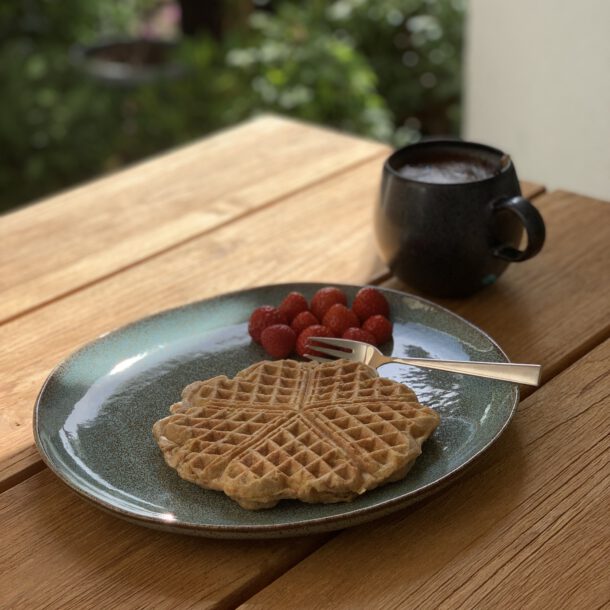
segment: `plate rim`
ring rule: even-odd
[[[45,465],[65,484],[82,498],[107,512],[131,522],[171,532],[219,538],[260,538],[283,537],[324,532],[342,529],[341,523],[347,521],[345,528],[358,525],[407,507],[447,487],[453,480],[458,478],[500,438],[514,417],[520,401],[520,389],[518,384],[512,384],[514,400],[506,419],[493,437],[464,462],[436,480],[408,493],[380,502],[372,506],[354,509],[347,513],[318,517],[291,523],[232,525],[189,523],[178,521],[168,522],[161,519],[131,512],[106,501],[78,486],[54,462],[47,452],[39,434],[39,413],[45,390],[60,370],[100,340],[119,333],[127,329],[176,312],[222,298],[230,298],[258,290],[277,289],[321,288],[328,286],[353,289],[371,287],[418,301],[423,305],[442,312],[479,333],[495,347],[506,362],[511,362],[506,353],[489,334],[471,322],[445,307],[418,295],[391,288],[369,284],[356,284],[312,282],[283,282],[274,284],[265,284],[239,289],[186,303],[147,315],[102,333],[78,347],[52,368],[39,390],[34,404],[32,425],[35,445]]]

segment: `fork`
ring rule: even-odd
[[[385,356],[380,350],[369,344],[352,340],[321,337],[309,337],[308,346],[318,352],[336,358],[341,358],[362,363],[376,369],[385,364],[394,363],[458,373],[468,375],[495,379],[536,386],[540,383],[541,365],[527,364],[428,359],[424,358],[398,358]],[[308,359],[320,362],[328,362],[334,359],[315,355],[305,354]]]

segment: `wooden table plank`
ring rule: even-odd
[[[50,471],[46,470],[0,495],[0,606],[4,608],[156,608],[231,608],[250,596],[300,560],[325,540],[324,536],[272,541],[233,541],[209,540],[159,532],[131,524],[102,512],[82,500],[60,483]]]
[[[524,401],[508,430],[461,482],[426,503],[386,519],[342,533],[243,605],[243,608],[397,608],[496,608],[519,607],[546,608],[599,608],[610,601],[610,591],[607,578],[607,558],[610,553],[608,466],[610,410],[610,341],[606,342]]]
[[[536,198],[536,205],[544,216],[547,227],[547,241],[541,253],[531,261],[511,265],[495,286],[485,289],[470,299],[431,299],[471,321],[496,339],[512,360],[543,364],[543,382],[551,378],[605,339],[610,335],[610,247],[610,207],[608,203],[565,192],[558,191]],[[417,292],[396,279],[391,279],[384,285],[409,292]],[[533,388],[523,388],[523,395],[531,393]]]
[[[191,301],[250,286],[285,281],[308,281],[366,283],[383,268],[376,255],[371,228],[371,209],[377,193],[381,156],[295,194],[284,201],[194,240],[143,264],[136,266],[0,327],[0,344],[12,346],[11,352],[0,353],[0,368],[6,373],[0,380],[0,394],[5,398],[0,413],[0,489],[9,487],[37,468],[39,457],[32,447],[31,414],[37,392],[51,368],[77,347],[104,332],[150,313]],[[275,227],[274,234],[269,234],[269,226]],[[269,235],[262,244],[260,235]]]
[[[79,345],[102,332],[157,310],[234,289],[282,280],[365,283],[383,270],[373,250],[370,218],[386,148],[352,139],[326,151],[325,136],[308,135],[307,168],[292,167],[285,159],[304,164],[297,136],[291,153],[278,138],[257,183],[258,160],[245,158],[243,182],[229,183],[236,146],[219,137],[207,168],[213,178],[201,207],[196,194],[203,189],[206,176],[197,174],[198,154],[156,160],[159,176],[144,184],[140,172],[122,174],[123,187],[95,184],[82,190],[80,199],[101,207],[92,216],[103,216],[100,192],[116,199],[124,219],[117,234],[110,221],[84,218],[77,198],[67,205],[69,230],[56,220],[63,207],[43,204],[41,217],[28,209],[32,225],[39,223],[61,233],[68,248],[67,272],[54,275],[58,259],[41,269],[27,270],[16,289],[38,309],[18,308],[19,317],[0,327],[0,343],[11,347],[0,355],[0,392],[6,399],[0,407],[0,481],[11,488],[0,495],[0,526],[3,532],[0,554],[0,591],[8,591],[8,607],[127,605],[131,607],[232,607],[248,598],[317,549],[328,537],[257,543],[200,540],[159,533],[128,524],[88,506],[46,471],[32,475],[41,466],[31,444],[31,405],[47,370]],[[367,537],[370,556],[390,538],[382,554],[407,553],[386,593],[371,596],[372,605],[417,599],[451,607],[472,600],[480,607],[498,606],[523,582],[539,588],[537,601],[581,602],[567,581],[554,598],[547,593],[548,581],[564,574],[588,588],[590,599],[603,599],[598,559],[608,552],[608,534],[597,547],[606,496],[600,495],[606,416],[600,409],[608,390],[594,375],[596,368],[607,371],[608,346],[597,360],[585,360],[528,399],[508,433],[461,485],[442,495],[453,508],[448,517],[441,499],[390,519],[338,537],[358,554]],[[555,277],[550,288],[567,305],[541,312],[533,326],[527,306],[499,327],[501,344],[521,324],[539,341],[557,325],[551,315],[570,317],[563,339],[584,351],[603,338],[605,326],[594,308],[603,309],[606,290],[591,290],[593,303],[575,310],[586,319],[574,317],[573,302],[564,296],[605,277],[599,238],[581,266],[575,265],[566,278]],[[317,605],[327,606],[337,582],[339,593],[349,575],[350,555],[340,559],[341,572],[323,563],[334,543],[317,553],[324,567],[313,568],[307,559],[293,570],[299,580],[302,568],[316,572],[314,587],[332,592]],[[584,221],[574,223],[565,240],[552,246],[569,250],[579,231],[595,232],[603,222],[603,212],[584,199]],[[379,567],[370,560],[368,570],[355,571],[351,608],[369,600],[357,590]],[[151,216],[142,224],[130,218],[127,190],[143,209],[153,199]],[[578,352],[559,350],[546,356],[557,372]],[[84,222],[90,243],[83,251],[82,237],[70,235],[77,220]],[[526,305],[550,285],[533,283]],[[252,602],[257,607],[270,591],[272,603],[277,591],[274,583]],[[35,268],[41,257],[27,241],[26,252]],[[58,242],[36,228],[45,248]],[[526,183],[523,194],[532,198],[541,188]],[[441,593],[433,584],[434,574],[444,576]],[[583,555],[593,565],[581,576]],[[297,598],[284,598],[283,607],[295,607]],[[275,174],[268,170],[278,156],[282,159]],[[353,143],[358,152],[355,161],[346,151]],[[40,578],[40,565],[49,566],[44,581]],[[508,284],[520,294],[520,279]],[[299,605],[309,607],[317,592]],[[499,310],[506,304],[502,298],[492,305]],[[602,327],[597,334],[589,330],[592,323]],[[416,529],[407,519],[422,519]],[[171,173],[172,186],[161,179]],[[380,576],[372,589],[384,586]],[[568,430],[573,442],[565,447]],[[429,548],[442,550],[428,557]]]
[[[330,281],[364,283],[381,267],[374,253],[370,228],[370,208],[378,187],[380,157],[296,194],[280,205],[272,206],[181,246],[142,265],[138,265],[31,313],[0,326],[0,345],[11,345],[11,350],[0,352],[0,394],[3,398],[0,414],[0,489],[20,480],[23,469],[34,467],[39,458],[32,449],[31,418],[35,397],[46,376],[55,364],[86,341],[144,315],[199,299],[250,286],[285,281]],[[320,230],[321,218],[330,225],[329,233]],[[261,235],[269,235],[262,243]],[[269,226],[276,228],[269,234]]]
[[[545,187],[537,183],[534,183],[530,181],[520,181],[520,185],[523,196],[529,199],[535,199],[541,195],[546,191]]]
[[[19,314],[203,233],[372,157],[388,154],[388,149],[380,144],[278,117],[264,117],[199,142],[3,217],[0,222],[0,322]]]

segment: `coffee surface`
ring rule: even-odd
[[[461,158],[439,157],[416,160],[407,163],[398,170],[400,175],[412,180],[436,184],[455,184],[480,181],[498,174],[499,169],[491,164],[477,158]]]

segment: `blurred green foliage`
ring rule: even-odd
[[[335,35],[321,7],[325,7],[327,3],[311,2],[306,7],[286,3],[280,6],[276,15],[256,13],[251,16],[252,37],[249,45],[236,44],[229,49],[226,58],[227,64],[242,74],[242,78],[250,84],[250,104],[262,110],[283,113],[310,121],[325,123],[339,128],[388,141],[392,135],[391,116],[377,88],[377,79],[367,60],[351,42]]]
[[[457,134],[459,130],[462,73],[461,66],[463,23],[465,0],[378,0],[371,2],[364,0],[339,0],[330,5],[326,12],[331,26],[353,45],[368,61],[377,78],[377,86],[394,117],[395,131],[392,140],[395,144],[403,144],[418,139],[421,134]]]
[[[0,211],[34,199],[262,112],[272,111],[339,128],[398,145],[418,139],[423,134],[457,133],[459,122],[463,4],[458,0],[343,0],[300,3],[275,0],[272,12],[254,10],[247,20],[232,18],[231,27],[220,41],[203,36],[181,41],[173,58],[185,67],[184,78],[120,87],[98,81],[69,59],[74,43],[85,44],[113,35],[137,35],[145,18],[159,0],[61,0],[29,0],[16,6],[0,5],[0,89],[2,96],[0,119]],[[226,3],[234,11],[237,0]]]

